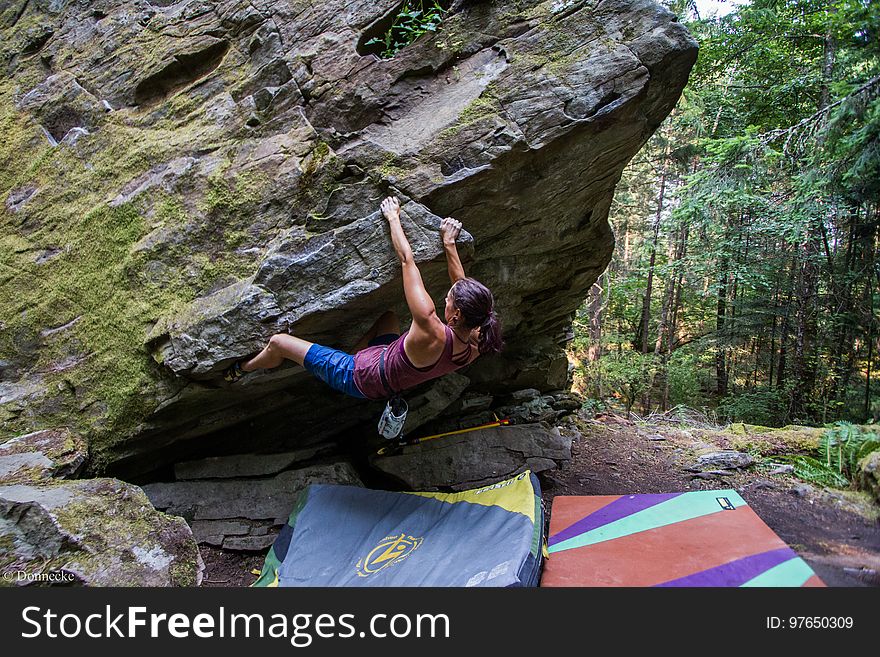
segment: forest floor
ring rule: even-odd
[[[659,424],[632,421],[611,413],[590,419],[580,417],[568,425],[574,433],[571,462],[562,469],[540,474],[545,505],[552,517],[552,499],[558,495],[610,495],[675,492],[734,488],[769,527],[805,560],[828,586],[880,586],[880,507],[864,493],[824,488],[807,483],[787,473],[771,474],[771,469],[754,466],[724,474],[697,476],[685,468],[694,462],[695,454],[713,448],[742,449],[743,438],[717,428],[683,426],[679,423]],[[202,546],[202,554],[206,564],[203,586],[246,586],[252,583],[263,563],[264,554],[233,552]],[[783,433],[749,437],[752,442],[772,440],[780,442],[772,447],[777,453],[786,451],[785,440],[802,441],[804,435]]]

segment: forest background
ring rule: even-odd
[[[578,391],[585,395],[588,407],[646,414],[675,408],[696,410],[719,422],[742,422],[770,426],[876,421],[880,414],[880,382],[876,381],[880,346],[880,263],[877,256],[880,191],[880,4],[872,0],[757,0],[729,7],[726,16],[700,16],[700,2],[674,0],[664,3],[682,19],[701,44],[698,62],[678,106],[628,167],[617,189],[610,219],[616,240],[613,260],[575,316],[575,337],[568,347]]]

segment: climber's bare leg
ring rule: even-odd
[[[384,313],[377,319],[369,330],[353,348],[353,353],[360,351],[368,346],[369,341],[378,336],[393,333],[400,334],[400,323],[399,318],[394,312],[389,310]]]
[[[247,373],[258,369],[271,369],[279,366],[286,360],[292,360],[301,366],[309,349],[313,343],[288,334],[279,333],[272,336],[267,345],[259,354],[241,364],[241,369]]]

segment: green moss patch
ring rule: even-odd
[[[191,301],[200,293],[241,273],[250,265],[245,258],[228,254],[226,231],[238,235],[248,223],[247,210],[258,196],[254,180],[210,183],[203,202],[208,217],[201,225],[205,232],[217,230],[214,250],[193,255],[191,246],[161,246],[165,277],[149,276],[149,263],[156,253],[131,248],[159,224],[179,228],[190,223],[191,214],[181,199],[163,192],[139,195],[131,203],[110,204],[122,185],[180,154],[180,136],[158,130],[147,132],[124,125],[122,118],[111,120],[96,133],[82,137],[76,148],[49,146],[38,125],[14,109],[8,85],[0,86],[0,126],[6,138],[0,142],[0,198],[25,186],[38,190],[15,212],[3,209],[0,232],[0,313],[4,329],[0,335],[0,357],[14,364],[20,375],[40,381],[47,394],[41,401],[32,400],[13,412],[6,409],[0,439],[51,426],[68,425],[88,438],[96,465],[100,468],[108,447],[126,438],[178,380],[155,363],[143,344],[147,331],[160,317]]]

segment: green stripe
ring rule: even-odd
[[[266,587],[274,581],[276,573],[280,566],[280,562],[274,553],[274,545],[269,551],[265,559],[263,568],[259,577],[250,587]]]
[[[275,552],[275,546],[273,545],[268,552],[260,575],[256,582],[251,585],[253,587],[267,587],[275,580],[276,574],[281,564],[282,559],[279,559]],[[296,520],[298,516],[303,510],[308,499],[311,487],[308,487],[298,495],[295,505],[288,518],[287,524],[291,527],[295,528]]]
[[[810,566],[799,557],[795,557],[778,565],[751,579],[740,585],[744,587],[801,587],[814,573]]]
[[[532,542],[530,547],[530,551],[533,556],[537,558],[539,554],[543,536],[543,529],[544,521],[541,504],[541,498],[536,495],[535,498],[535,505]]]
[[[311,490],[310,486],[299,494],[294,507],[288,518],[287,524],[292,527],[295,527],[297,517],[301,513],[305,506]]]
[[[552,553],[586,546],[630,535],[644,531],[724,511],[716,499],[724,496],[736,508],[747,505],[740,495],[732,490],[697,491],[685,493],[660,504],[643,510],[551,546],[548,551]]]

